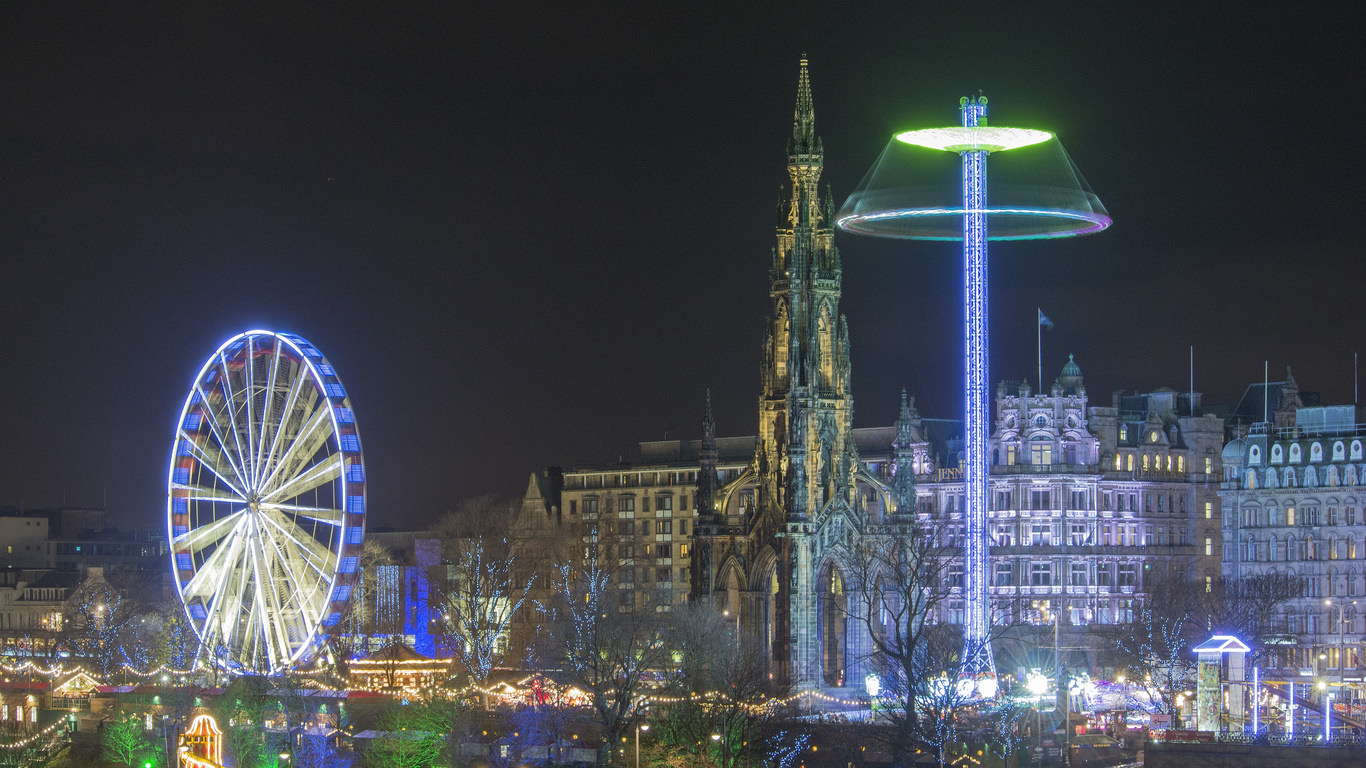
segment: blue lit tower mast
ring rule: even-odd
[[[987,278],[986,149],[974,148],[961,150],[965,292],[965,498],[964,502],[966,614],[964,663],[959,679],[990,681],[988,697],[994,697],[995,666],[989,640],[990,624],[987,582],[988,575],[987,528],[988,469],[986,440],[989,433]],[[964,128],[974,129],[985,122],[986,98],[980,96],[961,99],[961,123]]]
[[[849,231],[878,236],[926,240],[959,240],[963,241],[965,333],[965,467],[965,601],[967,609],[964,659],[959,681],[960,692],[975,698],[995,698],[996,674],[990,642],[989,545],[987,530],[989,408],[987,254],[988,239],[1009,240],[1065,237],[1099,231],[1110,225],[1110,218],[1051,133],[1041,130],[987,126],[985,96],[961,98],[961,125],[899,133],[837,216],[839,226]],[[1032,161],[1021,164],[1028,183],[1000,187],[1002,202],[988,205],[987,155],[1036,145],[1041,147]],[[933,164],[905,154],[905,146],[959,153],[961,162],[961,202],[943,199],[936,185],[919,177],[934,174]],[[989,233],[988,218],[995,220]]]

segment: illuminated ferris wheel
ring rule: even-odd
[[[270,673],[285,669],[319,651],[324,632],[337,625],[351,594],[364,537],[365,481],[361,447],[349,399],[333,368],[312,344],[293,334],[256,330],[230,338],[202,365],[181,411],[172,451],[168,484],[168,523],[172,565],[187,615],[201,642],[200,653],[232,671]]]

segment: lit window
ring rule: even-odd
[[[1211,537],[1205,537],[1205,556],[1212,556],[1212,550],[1213,550]]]
[[[1212,501],[1205,501],[1205,519],[1212,519]]]

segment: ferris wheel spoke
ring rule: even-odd
[[[292,544],[301,561],[316,573],[321,581],[330,582],[331,576],[329,571],[335,560],[331,552],[317,539],[301,529],[294,523],[279,515],[265,518],[268,524],[285,540]]]
[[[285,499],[296,498],[305,493],[340,477],[343,464],[343,456],[335,453],[324,461],[313,466],[274,489],[261,498],[267,503],[272,503],[277,499]]]
[[[344,510],[327,507],[320,507],[275,503],[261,503],[260,508],[276,510],[292,515],[296,518],[303,518],[334,526],[341,526],[344,521]]]
[[[255,605],[259,623],[258,635],[265,641],[267,659],[272,665],[279,656],[278,649],[289,649],[288,639],[282,633],[283,607],[280,603],[277,582],[272,571],[271,564],[262,542],[262,537],[258,535],[253,540],[251,551],[256,594]]]
[[[178,434],[178,438],[185,444],[191,446],[191,455],[205,468],[236,494],[245,499],[245,492],[240,484],[229,478],[222,471],[217,458],[194,440],[182,429]],[[233,470],[234,477],[236,475],[235,468],[229,463],[228,469]],[[226,456],[224,452],[219,452],[219,456]]]
[[[269,458],[265,451],[268,435],[272,447],[277,443],[280,423],[273,419],[274,407],[277,397],[276,391],[281,355],[281,341],[275,337],[273,344],[270,370],[265,392],[262,413],[262,421],[256,446],[254,463],[263,473],[268,469],[267,464]]]
[[[301,393],[308,389],[311,382],[307,376],[297,375],[297,370],[288,383],[288,390],[279,418],[274,420],[270,446],[262,461],[262,465],[266,470],[263,486],[269,485],[278,465],[278,456],[281,450],[282,442],[294,439],[289,431],[293,416],[300,409],[299,400]],[[306,413],[311,409],[311,403],[305,403],[302,410]]]
[[[270,495],[273,490],[283,482],[287,482],[313,458],[332,435],[330,407],[325,399],[321,402],[307,402],[303,406],[310,409],[299,432],[277,460],[269,475],[260,486],[260,490],[263,495]]]
[[[232,436],[235,449],[246,485],[251,486],[253,481],[247,463],[247,456],[242,445],[240,430],[237,420],[238,391],[231,389],[231,376],[228,368],[226,354],[220,352],[219,358],[220,376],[220,384],[224,400],[229,430]],[[248,381],[248,391],[244,407],[249,413],[251,406]]]
[[[276,590],[284,583],[289,588],[282,603],[277,596],[281,609],[277,615],[281,617],[281,623],[290,625],[282,628],[285,638],[296,636],[302,638],[310,627],[321,619],[321,608],[318,604],[318,580],[306,581],[307,577],[295,572],[294,565],[295,558],[291,556],[290,545],[285,542],[281,542],[269,528],[263,528],[271,545],[270,554],[284,578],[274,582]],[[297,612],[290,609],[291,603],[298,606]],[[292,653],[294,645],[293,641],[288,641]]]
[[[183,484],[172,484],[172,490],[188,492],[184,499],[193,502],[205,502],[211,504],[245,504],[246,500],[237,494],[221,489],[206,488],[202,486]]]
[[[234,463],[230,448],[223,433],[222,414],[211,405],[212,400],[202,387],[197,384],[195,390],[198,394],[200,399],[205,405],[205,409],[209,417],[206,421],[210,429],[211,434],[220,449],[220,454],[237,478],[237,485],[244,488],[249,486],[239,461]]]
[[[222,593],[223,586],[231,570],[231,564],[237,560],[242,534],[243,521],[239,518],[229,533],[229,540],[222,543],[211,553],[206,558],[182,589],[183,594],[198,596],[213,597]]]
[[[257,467],[255,459],[256,427],[255,396],[255,338],[249,338],[246,343],[245,363],[243,373],[244,408],[246,420],[246,444],[243,449],[243,462],[248,471],[249,479],[254,489],[257,479]]]
[[[187,533],[175,538],[171,542],[171,550],[188,547],[195,551],[199,551],[211,544],[217,543],[225,536],[234,531],[245,511],[245,507],[203,526],[189,530]]]

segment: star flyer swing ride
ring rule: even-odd
[[[323,652],[324,632],[339,623],[355,582],[364,535],[365,479],[360,442],[348,396],[332,367],[313,344],[291,333],[254,330],[232,337],[208,358],[193,382],[177,423],[168,478],[168,528],[173,572],[186,613],[200,641],[199,654],[232,673],[274,674]]]
[[[838,225],[845,231],[888,238],[963,242],[965,333],[964,499],[966,603],[965,645],[957,690],[966,698],[981,700],[996,698],[997,678],[990,640],[987,509],[989,415],[987,241],[1061,238],[1099,232],[1112,223],[1108,214],[1052,133],[1043,130],[987,126],[985,96],[960,99],[961,125],[897,133],[837,216]],[[942,185],[951,178],[947,152],[959,155],[961,191]],[[1020,149],[993,161],[992,204],[988,205],[987,155]]]

